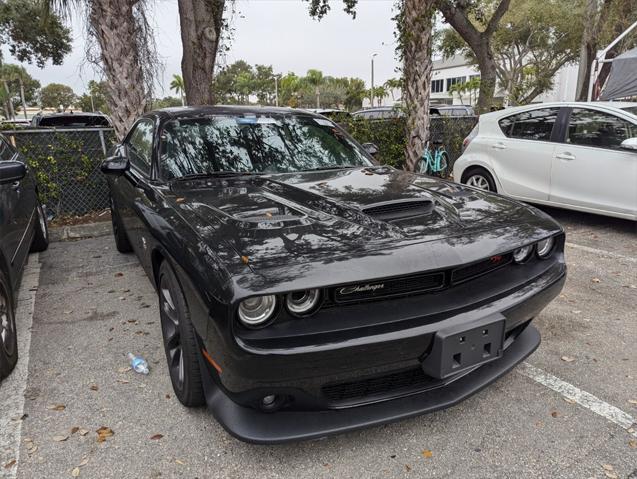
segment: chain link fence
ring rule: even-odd
[[[5,136],[25,157],[37,180],[41,200],[55,216],[82,215],[108,207],[108,187],[99,167],[107,152],[115,142],[115,135],[113,129],[91,128],[82,129],[26,129],[1,131]]]

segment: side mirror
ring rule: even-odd
[[[637,137],[633,138],[629,138],[623,141],[620,145],[622,149],[637,151]]]
[[[102,172],[107,175],[120,176],[129,169],[129,161],[125,153],[125,148],[121,145],[114,148],[108,157],[101,163],[100,168]]]
[[[27,172],[27,168],[25,164],[21,162],[17,161],[2,161],[0,164],[0,184],[10,183],[22,180],[26,176]]]
[[[378,146],[373,143],[365,143],[361,145],[365,150],[366,152],[372,156],[374,156],[378,154],[379,150]]]

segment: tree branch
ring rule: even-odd
[[[509,8],[510,2],[512,0],[501,0],[497,8],[489,21],[484,33],[489,36],[497,29],[500,21]]]

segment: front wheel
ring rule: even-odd
[[[11,290],[8,281],[0,270],[0,380],[8,376],[14,367],[18,358],[17,337]]]
[[[159,284],[159,297],[160,315],[164,346],[167,360],[169,373],[175,394],[182,404],[189,407],[202,406],[205,401],[201,373],[198,360],[199,352],[195,335],[195,331],[190,319],[190,312],[184,294],[174,271],[166,260],[160,265]]]

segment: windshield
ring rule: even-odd
[[[170,121],[165,124],[161,137],[160,170],[162,178],[168,180],[189,175],[213,175],[217,172],[262,173],[275,173],[364,166],[372,166],[363,150],[329,120],[307,116],[277,115],[253,115],[249,116],[218,116]]]
[[[637,105],[628,107],[621,108],[624,110],[634,115],[637,115]]]

